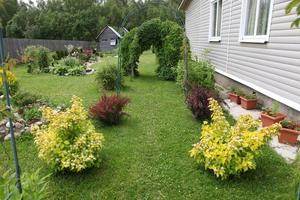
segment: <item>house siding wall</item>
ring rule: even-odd
[[[210,13],[210,0],[192,0],[186,11],[186,32],[190,42],[193,56],[201,57],[204,48],[210,49],[209,58],[218,71],[222,71],[273,93],[282,98],[281,103],[285,103],[282,99],[286,99],[293,102],[294,108],[300,111],[300,28],[291,28],[291,22],[296,18],[296,14],[285,15],[285,8],[290,0],[274,0],[269,42],[265,44],[244,43],[240,43],[239,40],[242,1],[228,0],[223,0],[223,8],[221,38],[221,42],[208,42]]]
[[[117,48],[117,45],[111,46],[110,43],[111,39],[115,39],[116,41],[118,40],[118,36],[109,28],[107,27],[102,33],[99,37],[99,45],[98,49],[102,52],[110,52]]]

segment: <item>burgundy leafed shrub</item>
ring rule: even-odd
[[[219,101],[220,99],[217,94],[217,93],[211,90],[205,88],[199,87],[193,87],[190,91],[186,99],[186,101],[188,108],[192,111],[193,115],[196,119],[206,119],[210,117],[211,116],[211,112],[208,106],[209,106],[209,98],[213,98]]]
[[[95,105],[90,108],[90,115],[94,118],[99,120],[107,124],[117,124],[121,121],[122,116],[127,115],[123,110],[125,106],[130,102],[129,98],[115,95],[109,96],[105,95],[101,97],[101,98]]]

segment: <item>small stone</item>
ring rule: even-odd
[[[4,139],[5,140],[10,140],[11,136],[10,134],[9,134],[5,136]]]
[[[31,128],[29,127],[25,127],[24,130],[24,132],[31,132]]]
[[[5,127],[0,127],[0,134],[1,134],[5,135],[6,133],[7,132]]]
[[[24,126],[22,123],[18,122],[15,123],[15,128],[18,129],[22,129]]]
[[[9,120],[6,124],[6,128],[10,128],[10,125]],[[14,127],[14,124],[13,125]]]
[[[4,140],[8,140],[11,139],[11,134],[9,134],[5,136],[4,139]],[[21,136],[21,132],[17,132],[15,133],[14,134],[15,138],[16,138],[20,136]]]
[[[21,118],[22,119],[19,119],[16,121],[22,124],[25,124],[27,122],[25,120]]]
[[[6,96],[2,95],[1,94],[0,99],[4,99],[5,97]]]
[[[34,124],[40,126],[44,123],[42,121],[39,121]]]
[[[5,124],[9,121],[7,119],[3,119],[0,123],[0,127],[1,126],[7,125]]]

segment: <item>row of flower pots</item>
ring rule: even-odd
[[[231,102],[234,102],[241,106],[243,108],[249,110],[256,109],[257,105],[257,99],[255,94],[245,94],[240,91],[235,90],[229,93],[229,98]]]
[[[287,116],[279,112],[279,103],[274,103],[272,107],[273,108],[269,108],[263,109],[263,110],[261,114],[261,119],[263,127],[266,127],[276,123],[280,123],[282,126],[282,128],[278,137],[279,142],[284,144],[295,145],[299,142],[297,140],[300,133],[300,124],[296,124],[296,123],[290,120],[285,119],[286,117]],[[245,95],[241,92],[238,90],[232,90],[229,94],[229,98],[231,102],[234,102],[241,105],[243,108],[248,110],[255,109],[257,106],[257,99],[255,95]]]

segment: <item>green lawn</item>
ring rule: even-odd
[[[174,82],[168,82],[157,79],[154,72],[156,65],[154,54],[147,53],[141,57],[140,70],[141,76],[133,80],[126,79],[127,88],[123,93],[131,98],[131,103],[127,110],[131,116],[118,126],[110,127],[99,127],[99,131],[103,133],[106,139],[102,165],[97,169],[92,169],[80,174],[53,174],[50,179],[50,199],[64,199],[68,200],[95,199],[178,199],[213,200],[217,199],[228,200],[239,199],[250,200],[290,200],[294,198],[296,190],[296,168],[287,164],[267,146],[264,150],[264,154],[258,161],[257,170],[249,172],[238,178],[222,181],[214,177],[211,173],[199,168],[193,160],[189,158],[188,153],[193,144],[197,142],[200,134],[200,123],[194,120],[191,114],[185,106],[183,92]],[[100,96],[94,80],[94,76],[76,77],[60,77],[52,75],[31,75],[26,73],[24,68],[17,68],[15,71],[19,79],[22,90],[37,93],[57,103],[66,103],[74,93],[83,98],[87,107]],[[37,158],[37,152],[30,135],[19,138],[17,142],[21,167],[23,171],[32,172],[42,167],[42,172],[45,176],[51,170]],[[102,62],[97,68],[103,66],[106,62]],[[106,60],[116,60],[111,57]],[[4,155],[0,152],[0,157]]]

